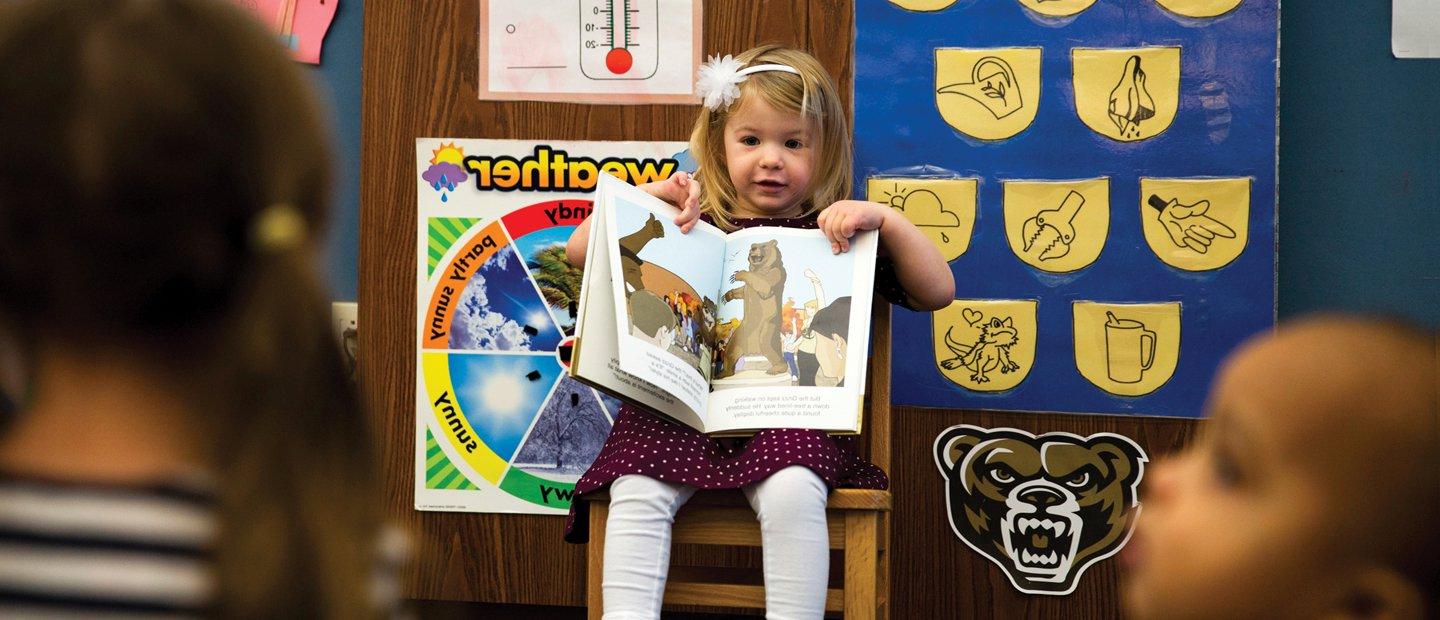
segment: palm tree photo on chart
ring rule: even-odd
[[[556,245],[541,250],[535,253],[529,263],[532,275],[544,298],[553,308],[566,308],[570,321],[561,321],[566,324],[563,328],[568,336],[573,333],[582,279],[582,270],[571,265],[567,260],[564,246]]]

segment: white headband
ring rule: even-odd
[[[728,106],[740,96],[738,85],[749,75],[766,71],[780,71],[799,75],[799,71],[790,66],[778,64],[765,64],[742,68],[743,64],[729,55],[722,57],[712,56],[699,68],[695,91],[703,98],[703,104],[712,111]]]

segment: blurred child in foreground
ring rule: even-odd
[[[1145,509],[1126,553],[1130,568],[1125,590],[1129,610],[1137,618],[1422,618],[1440,615],[1440,412],[1437,408],[1437,341],[1434,332],[1373,317],[1323,316],[1291,323],[1244,346],[1224,365],[1208,406],[1210,418],[1198,443],[1180,457],[1155,467],[1142,494]]]
[[[19,349],[24,379],[0,428],[0,615],[128,613],[252,617],[363,617],[382,614],[394,588],[386,586],[376,465],[365,423],[329,328],[327,297],[317,279],[316,237],[328,220],[330,150],[313,92],[272,35],[228,2],[209,0],[19,0],[0,3],[0,317]]]

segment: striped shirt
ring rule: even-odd
[[[0,617],[173,618],[204,616],[215,592],[212,543],[217,529],[216,498],[203,484],[135,485],[74,483],[10,476],[0,471]],[[393,608],[398,598],[396,558],[403,557],[403,542],[387,530],[381,545],[383,566],[372,586],[372,594],[381,608]]]

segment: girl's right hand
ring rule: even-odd
[[[688,172],[678,171],[666,180],[643,184],[637,187],[681,209],[681,213],[675,218],[674,223],[680,228],[682,233],[687,233],[692,229],[700,214],[699,200],[700,185]]]

